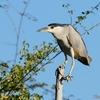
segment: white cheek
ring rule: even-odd
[[[61,34],[62,32],[62,28],[60,27],[55,27],[54,32],[56,34]]]
[[[54,37],[56,37],[58,39],[62,39],[64,35],[63,32],[63,28],[59,27],[55,27],[55,28],[52,33],[53,33]]]

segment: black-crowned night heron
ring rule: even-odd
[[[58,44],[63,52],[64,52],[65,58],[65,62],[61,65],[67,64],[68,61],[67,56],[68,55],[72,57],[72,63],[71,68],[68,75],[66,76],[67,82],[69,77],[71,80],[71,75],[74,65],[75,65],[74,58],[81,62],[82,63],[86,65],[90,65],[90,62],[93,60],[89,57],[88,52],[86,46],[83,40],[80,35],[74,28],[74,27],[69,24],[63,24],[53,23],[51,24],[50,24],[46,27],[42,28],[36,31],[41,32],[48,32],[52,33],[52,34],[57,40]]]

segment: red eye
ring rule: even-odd
[[[51,29],[55,28],[53,27],[55,26],[51,26]]]

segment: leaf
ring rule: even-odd
[[[91,11],[86,11],[86,15],[88,15],[90,12]]]
[[[9,68],[8,64],[6,63],[2,63],[0,64],[2,67]]]
[[[83,11],[82,14],[85,14]]]
[[[98,10],[98,7],[95,7],[96,10]]]
[[[64,5],[63,3],[62,7],[66,6]]]

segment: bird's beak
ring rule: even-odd
[[[38,29],[37,32],[48,32],[49,28],[47,27],[43,27],[45,28]]]

